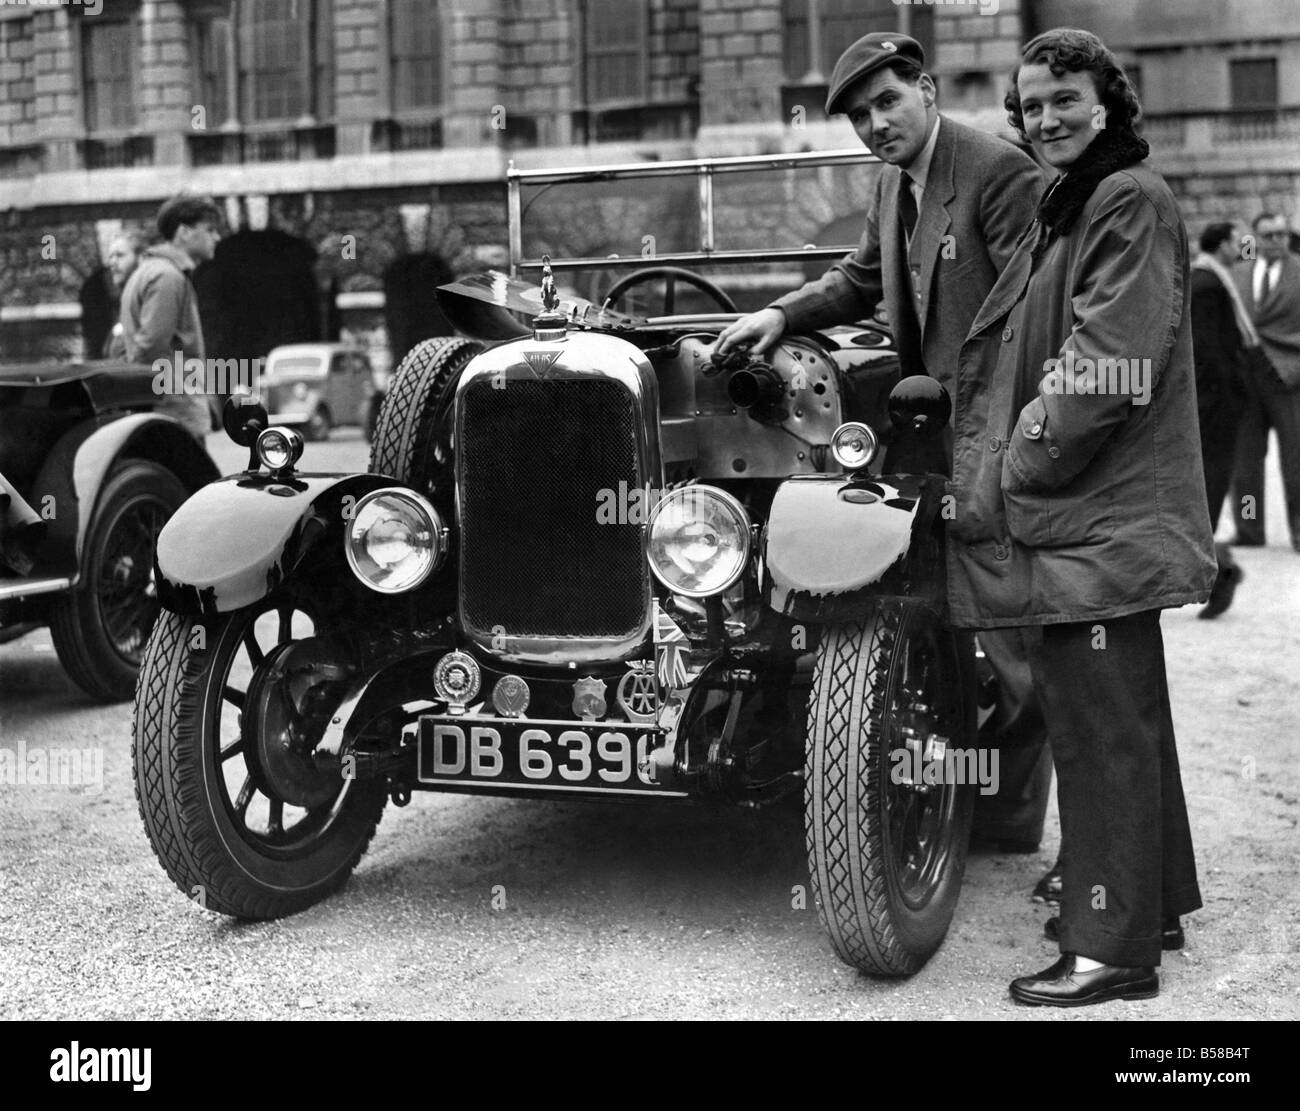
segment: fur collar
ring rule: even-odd
[[[1040,203],[1037,214],[1039,221],[1057,235],[1068,235],[1084,206],[1100,182],[1110,175],[1145,159],[1149,153],[1149,145],[1128,128],[1103,129],[1069,170],[1052,184]]]

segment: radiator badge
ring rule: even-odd
[[[593,721],[604,716],[607,708],[605,696],[605,681],[592,677],[578,679],[574,684],[574,696],[572,704],[573,712],[586,721]]]
[[[480,669],[476,661],[466,653],[456,650],[442,657],[434,669],[433,680],[435,691],[447,704],[448,713],[452,715],[464,714],[468,705],[478,693],[481,679]]]
[[[621,678],[616,691],[616,700],[619,707],[630,722],[645,723],[655,722],[657,715],[657,696],[653,665],[651,661],[634,660],[629,662],[629,671]]]
[[[530,690],[527,684],[522,678],[512,675],[505,675],[496,682],[492,694],[492,702],[498,714],[505,718],[517,718],[522,716],[530,702]]]
[[[524,352],[523,357],[536,379],[543,380],[547,378],[552,367],[559,357],[560,352],[542,350]]]
[[[684,634],[668,614],[661,609],[658,599],[654,599],[655,614],[654,641],[658,684],[667,692],[686,686],[689,681],[687,667],[689,643]]]

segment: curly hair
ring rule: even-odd
[[[1020,68],[1026,65],[1047,64],[1054,75],[1059,77],[1068,72],[1091,72],[1099,100],[1108,111],[1107,126],[1133,131],[1141,116],[1141,107],[1132,82],[1112,53],[1096,35],[1077,28],[1057,28],[1039,34],[1024,47],[1019,65],[1011,74],[1009,87],[1003,102],[1010,124],[1024,140],[1028,141],[1017,84]]]

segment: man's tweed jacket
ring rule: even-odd
[[[916,294],[904,268],[904,243],[897,207],[902,172],[893,165],[883,165],[867,208],[865,227],[859,246],[821,277],[772,303],[785,312],[791,330],[814,329],[871,317],[883,295],[904,374],[927,373],[941,381],[955,399],[956,357],[976,315],[1033,216],[1048,179],[1034,161],[1016,147],[999,138],[941,116],[908,263],[919,275]],[[902,311],[902,298],[912,297],[920,332],[917,336],[912,317]]]

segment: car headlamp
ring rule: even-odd
[[[302,436],[293,429],[280,427],[267,428],[259,434],[256,443],[256,453],[261,463],[273,471],[279,471],[291,466],[302,457],[304,442]]]
[[[673,490],[656,505],[649,518],[647,554],[652,573],[672,592],[692,597],[703,597],[719,593],[734,584],[743,574],[749,557],[751,524],[745,510],[735,498],[719,489],[702,484]]]
[[[414,589],[427,579],[441,562],[447,547],[447,531],[434,507],[422,496],[412,491],[386,487],[366,495],[357,503],[347,527],[345,550],[350,567],[361,581],[378,593],[395,594]]]
[[[860,470],[868,466],[875,456],[879,445],[877,436],[869,426],[860,422],[848,422],[838,426],[831,439],[831,450],[834,457],[846,470]]]

